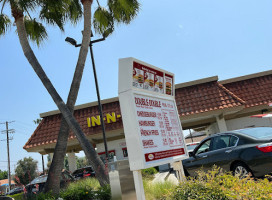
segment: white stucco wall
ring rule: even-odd
[[[261,118],[245,117],[241,117],[243,118],[238,118],[230,120],[226,120],[227,131],[245,128],[249,127],[253,127],[268,126],[272,127],[272,119],[270,118]],[[213,134],[218,133],[220,132],[218,127],[217,123],[213,123],[213,124],[209,126],[206,130],[208,134],[209,135]]]
[[[261,118],[245,117],[241,117],[243,118],[239,118],[226,121],[227,126],[228,130],[232,130],[244,128],[251,127],[269,126],[271,127],[272,125],[272,119],[270,118]]]
[[[212,124],[204,131],[207,132],[207,135],[211,135],[219,132],[219,129],[217,123],[214,123]]]

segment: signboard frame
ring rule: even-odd
[[[125,133],[126,143],[127,145],[130,168],[133,171],[175,162],[188,158],[188,154],[184,138],[176,104],[174,96],[175,95],[174,82],[174,74],[167,71],[133,58],[125,58],[119,60],[119,98],[121,110]],[[160,100],[172,102],[175,114],[179,128],[180,132],[180,137],[182,141],[183,149],[183,154],[147,162],[145,159],[144,151],[142,141],[140,134],[140,129],[137,114],[135,103],[135,97],[137,95]],[[167,95],[166,92],[166,81],[164,76],[163,92],[153,90],[148,87],[144,88],[143,86],[138,87],[138,85],[135,86],[134,81],[137,80],[133,71],[135,64],[136,63],[143,66],[147,68],[147,71],[153,70],[156,75],[156,71],[161,72],[166,75],[172,78],[171,93],[168,86]],[[140,78],[140,83],[144,83],[143,82]]]

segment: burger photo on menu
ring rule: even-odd
[[[161,82],[159,82],[159,88],[162,89],[163,87],[163,83]]]
[[[150,87],[153,87],[154,85],[154,81],[151,79],[149,79],[149,83]]]
[[[141,74],[139,74],[138,77],[138,81],[139,83],[143,83],[144,81],[144,76]]]
[[[166,82],[166,94],[171,95],[172,93],[172,84],[170,82]]]

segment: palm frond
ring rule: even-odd
[[[10,27],[11,25],[11,21],[8,17],[7,15],[1,14],[0,15],[0,36],[5,34]]]
[[[49,24],[53,25],[57,25],[60,29],[60,30],[64,31],[64,25],[67,12],[68,6],[65,2],[67,1],[63,0],[65,1],[57,0],[51,0],[47,1],[43,1],[42,6],[42,8],[40,12],[40,17],[41,19],[46,21]]]
[[[27,17],[25,17],[24,20],[26,31],[29,38],[31,40],[35,42],[36,42],[37,46],[40,46],[41,42],[47,39],[48,36],[45,28],[42,24],[36,21],[36,19],[34,19],[32,20]]]
[[[35,0],[18,0],[17,3],[20,8],[24,11],[29,10],[33,11],[34,10],[37,8],[38,4],[39,1]]]
[[[95,31],[104,36],[107,36],[113,32],[114,28],[114,21],[112,16],[110,12],[106,9],[102,7],[98,7],[94,13],[93,22],[93,24]]]
[[[3,12],[3,10],[5,6],[5,4],[7,0],[2,0],[5,2],[3,2],[0,14],[4,13]],[[1,4],[1,0],[0,2]]]
[[[128,24],[136,17],[139,11],[140,5],[138,1],[139,0],[108,0],[108,5],[111,12],[114,18],[117,22],[122,22]]]
[[[40,18],[45,21],[49,24],[53,25],[57,25],[63,32],[64,30],[64,25],[67,20],[70,20],[72,23],[76,23],[82,15],[82,11],[81,6],[78,0],[42,0],[41,7]]]
[[[79,0],[72,0],[69,2],[68,13],[68,19],[74,24],[76,24],[82,16],[83,12],[82,13],[82,8],[80,3]]]

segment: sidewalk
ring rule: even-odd
[[[160,172],[156,174],[155,173],[155,177],[152,182],[152,183],[156,183],[168,181],[173,183],[177,185],[178,185],[179,182],[175,174],[175,171],[170,172],[168,171],[164,172]]]

